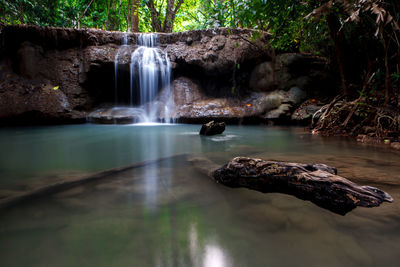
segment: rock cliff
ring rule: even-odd
[[[315,88],[327,80],[325,59],[310,56],[294,54],[275,57],[273,51],[267,49],[269,34],[246,29],[217,28],[159,35],[160,48],[167,52],[173,69],[173,90],[176,107],[175,115],[178,120],[189,122],[201,122],[210,118],[232,119],[255,118],[259,120],[289,118],[299,103],[290,99],[290,88],[296,87],[306,95],[311,97],[316,93]],[[120,93],[122,98],[126,98],[128,94],[130,54],[136,49],[137,34],[105,31],[93,29],[76,29],[17,25],[0,28],[0,124],[18,123],[27,124],[84,122],[88,114],[96,108],[113,105],[115,95],[114,60],[125,35],[129,45],[119,56],[119,82],[124,89]]]

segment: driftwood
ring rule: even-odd
[[[321,207],[342,215],[344,215],[358,206],[365,207],[374,207],[378,206],[383,202],[392,202],[393,200],[391,196],[382,190],[368,186],[360,186],[338,175],[336,168],[321,164],[305,164],[268,161],[243,157],[236,157],[227,164],[209,173],[217,182],[232,187],[245,187],[266,193],[271,192],[283,193],[292,195],[304,200],[308,200]],[[194,161],[202,162],[195,159]]]
[[[16,194],[0,200],[0,210],[11,207],[18,204],[31,200],[43,197],[61,192],[72,188],[78,186],[92,182],[100,181],[100,180],[111,177],[116,174],[133,169],[138,168],[168,160],[180,157],[185,157],[185,154],[182,154],[169,157],[165,157],[152,160],[143,161],[139,162],[129,165],[121,167],[110,169],[92,174],[87,175],[74,178],[48,185],[29,191]]]

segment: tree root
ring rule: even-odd
[[[347,101],[343,99],[343,96],[338,96],[329,104],[324,106],[313,115],[312,125],[313,127],[313,133],[321,133],[327,135],[350,135],[367,134],[378,139],[385,138],[392,133],[400,134],[400,111],[386,108],[378,107],[368,104],[365,97],[361,96],[357,99],[353,101]]]

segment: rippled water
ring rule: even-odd
[[[400,206],[398,202],[400,195],[400,153],[381,147],[362,146],[346,139],[312,136],[298,128],[274,128],[258,126],[229,126],[223,135],[203,138],[198,135],[199,125],[142,126],[120,126],[78,125],[68,126],[0,129],[0,197],[10,195],[16,190],[27,190],[49,183],[98,171],[127,165],[144,160],[173,156],[153,164],[114,175],[102,180],[23,204],[0,213],[0,266],[312,266],[398,266],[398,253],[400,249]],[[188,161],[191,156],[205,157],[219,164],[239,155],[286,161],[325,163],[337,167],[340,175],[359,183],[379,187],[393,196],[396,202],[372,209],[358,208],[345,216],[338,215],[291,196],[280,194],[265,194],[245,189],[231,189],[215,183],[209,178],[195,169]]]

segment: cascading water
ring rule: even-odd
[[[114,122],[125,120],[130,117],[134,123],[153,123],[159,121],[169,123],[173,123],[172,114],[174,107],[174,103],[170,88],[171,78],[171,65],[167,53],[160,49],[158,37],[156,34],[143,34],[137,35],[137,43],[138,47],[132,52],[133,47],[128,44],[127,34],[124,34],[123,39],[115,57],[114,65],[115,85],[115,107],[111,109],[102,109],[100,112],[110,117],[116,118]],[[124,82],[126,75],[121,75],[121,70],[129,71],[129,94]],[[123,104],[129,104],[129,107],[122,107]],[[129,61],[129,69],[125,67]],[[129,95],[129,101],[126,100]]]
[[[158,118],[164,118],[164,122],[171,122],[171,111],[173,107],[173,98],[171,95],[170,87],[171,77],[171,65],[167,54],[158,47],[158,34],[140,34],[137,38],[137,44],[140,46],[131,54],[130,73],[130,92],[131,100],[130,104],[132,105],[133,101],[133,92],[136,87],[139,92],[139,103],[144,110],[145,118],[145,122],[156,122]],[[159,95],[158,93],[161,88],[162,90]]]

